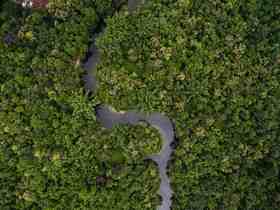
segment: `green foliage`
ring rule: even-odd
[[[104,0],[98,4],[94,1],[85,0],[51,1],[48,10],[37,10],[21,13],[22,9],[15,6],[13,9],[18,16],[1,11],[1,17],[5,20],[0,29],[0,179],[0,210],[17,209],[21,210],[40,209],[44,210],[85,209],[94,209],[98,210],[111,209],[154,209],[159,202],[157,192],[159,181],[156,166],[144,160],[147,154],[155,153],[159,151],[161,145],[159,135],[156,130],[146,125],[116,127],[112,130],[105,130],[96,121],[93,108],[96,103],[95,98],[89,100],[83,93],[83,85],[81,81],[82,70],[78,64],[80,59],[84,58],[90,39],[90,29],[98,25],[103,15],[107,15],[109,2]],[[13,40],[7,42],[7,35],[12,36]],[[5,7],[11,6],[6,3]]]
[[[276,0],[225,1],[159,0],[149,1],[132,15],[125,8],[108,20],[106,34],[97,41],[102,53],[102,62],[98,68],[98,79],[101,85],[97,96],[90,100],[84,96],[81,81],[82,70],[78,62],[84,57],[93,31],[105,17],[113,14],[112,2],[108,0],[50,0],[47,10],[25,10],[9,1],[0,1],[0,199],[0,210],[17,209],[98,209],[153,209],[160,202],[156,194],[159,183],[156,167],[143,159],[148,154],[159,152],[160,145],[159,133],[144,124],[134,127],[125,126],[117,127],[110,131],[101,128],[96,121],[92,107],[100,102],[109,104],[118,110],[160,111],[174,120],[179,141],[169,172],[174,192],[173,209],[275,210],[280,208],[279,166],[280,162],[280,127],[279,123],[280,109],[280,46],[279,19],[280,3]]]
[[[175,152],[170,171],[174,192],[174,209],[189,209],[270,210],[280,209],[280,187],[279,180],[280,158],[280,125],[279,121],[280,111],[280,64],[279,1],[197,1],[187,0],[169,1],[148,1],[142,9],[131,15],[124,11],[109,19],[106,34],[97,41],[102,52],[102,62],[97,71],[100,84],[98,100],[109,104],[119,110],[137,109],[149,112],[158,111],[166,114],[175,121],[179,144]]]

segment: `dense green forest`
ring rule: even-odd
[[[103,18],[112,14],[111,1],[68,0],[55,2],[46,10],[24,10],[20,7],[10,2],[1,5],[0,52],[0,198],[0,210],[7,210],[16,209],[23,210],[40,209],[44,210],[89,209],[103,210],[108,209],[154,209],[159,202],[157,191],[159,183],[158,173],[155,165],[144,160],[145,156],[159,151],[161,143],[157,132],[144,124],[135,127],[123,126],[121,129],[117,127],[110,131],[104,129],[97,123],[93,109],[98,101],[93,97],[89,98],[84,95],[81,79],[83,71],[80,66],[76,65],[78,58],[84,57],[91,38],[91,33]]]
[[[229,1],[156,0],[148,2],[132,17],[124,12],[109,18],[106,34],[97,41],[102,52],[102,62],[98,69],[98,80],[102,83],[97,95],[99,99],[119,110],[137,109],[148,112],[155,111],[165,113],[174,120],[179,141],[169,172],[174,192],[173,205],[176,210],[196,209],[257,210],[273,210],[280,209],[280,126],[280,0],[265,1]]]
[[[169,175],[174,193],[172,210],[280,210],[280,11],[280,0],[250,0],[246,1],[228,0],[148,0],[132,13],[128,12],[125,0],[121,8],[116,9],[113,0],[50,0],[46,9],[24,9],[11,1],[0,1],[0,210],[38,210],[82,209],[110,210],[155,209],[160,202],[157,192],[160,180],[155,164],[145,160],[146,155],[158,152],[161,146],[161,140],[157,131],[146,124],[135,126],[119,126],[107,131],[97,122],[93,107],[101,103],[108,104],[118,110],[137,110],[149,113],[155,111],[163,113],[173,120],[178,141],[169,168]],[[82,78],[84,72],[80,65],[99,26],[106,23],[105,33],[96,40],[101,53],[101,61],[97,69],[98,90],[96,95],[85,95]]]

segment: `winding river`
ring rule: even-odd
[[[173,124],[170,119],[163,114],[159,113],[152,113],[148,115],[144,113],[140,113],[136,111],[130,111],[118,113],[119,112],[113,112],[109,105],[102,104],[95,107],[95,111],[97,119],[105,128],[110,129],[114,126],[118,124],[125,124],[136,125],[143,120],[158,130],[161,136],[163,141],[163,145],[159,154],[152,154],[145,158],[150,159],[156,163],[159,170],[160,177],[161,181],[160,185],[159,194],[161,196],[162,200],[161,204],[158,208],[158,210],[170,210],[172,203],[172,191],[169,178],[167,174],[167,169],[169,160],[170,160],[173,149],[171,145],[175,139],[174,128]],[[90,46],[86,57],[82,63],[82,66],[85,71],[85,75],[83,77],[85,88],[86,93],[94,93],[97,89],[98,84],[95,75],[96,67],[100,59],[100,54],[94,42]],[[136,4],[140,0],[129,0],[129,5],[130,12],[136,8]],[[96,36],[94,38],[103,34],[103,30],[101,29],[99,34]]]

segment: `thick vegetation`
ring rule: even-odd
[[[268,210],[280,209],[280,120],[280,13],[280,2],[276,0],[225,1],[156,0],[150,1],[131,16],[125,11],[109,19],[106,33],[98,42],[103,58],[98,70],[98,79],[101,85],[97,96],[102,102],[110,104],[118,110],[134,109],[148,111],[159,111],[166,114],[174,120],[179,141],[170,170],[174,192],[174,209],[183,210],[187,209]]]
[[[159,151],[160,141],[157,132],[144,124],[135,127],[123,126],[108,130],[102,129],[95,119],[93,106],[100,102],[108,104],[119,110],[160,111],[174,120],[179,141],[169,172],[174,192],[173,209],[180,210],[190,209],[199,210],[207,209],[250,210],[276,210],[280,208],[280,120],[280,2],[276,0],[223,1],[163,0],[149,1],[133,14],[129,14],[125,8],[107,20],[106,34],[97,41],[102,53],[102,61],[98,68],[98,79],[101,85],[96,97],[87,98],[84,94],[81,77],[83,73],[79,63],[85,55],[93,33],[104,18],[113,14],[112,2],[108,0],[50,0],[46,10],[35,10],[23,9],[8,1],[0,1],[0,209],[42,209],[46,210],[73,209],[95,209],[99,210],[116,209],[154,209],[159,200],[156,194],[159,183],[156,167],[143,159],[146,155]]]
[[[105,210],[110,209],[153,209],[160,202],[156,193],[159,185],[159,180],[156,166],[143,160],[145,156],[160,151],[160,141],[158,133],[144,124],[133,127],[126,126],[116,127],[112,130],[104,130],[96,121],[93,108],[97,101],[94,97],[90,99],[84,96],[81,78],[83,71],[78,63],[85,55],[91,37],[102,18],[112,14],[113,9],[109,0],[96,1],[82,0],[50,1],[47,10],[25,10],[10,2],[1,1],[0,22],[0,160],[0,210],[6,210],[17,209],[21,210],[40,209],[44,210],[85,209]]]

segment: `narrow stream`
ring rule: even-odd
[[[159,193],[162,199],[162,205],[157,209],[162,210],[169,210],[171,206],[172,202],[172,192],[169,179],[167,175],[167,171],[168,163],[172,153],[173,149],[171,145],[174,140],[174,130],[173,125],[169,118],[159,113],[153,113],[149,115],[145,115],[144,113],[138,113],[134,111],[128,111],[124,113],[113,112],[108,106],[104,105],[100,105],[96,107],[96,117],[104,127],[110,129],[114,126],[120,124],[126,124],[135,125],[142,121],[149,123],[153,127],[157,129],[161,135],[163,140],[163,145],[159,154],[152,154],[145,158],[150,159],[157,163],[159,169],[161,181]]]
[[[162,199],[162,204],[156,209],[161,210],[170,210],[172,202],[172,190],[170,185],[170,181],[167,174],[167,169],[169,160],[170,160],[173,149],[171,145],[175,141],[174,127],[170,119],[162,114],[160,113],[154,113],[147,115],[144,113],[139,113],[135,111],[128,111],[123,113],[113,112],[111,108],[107,105],[98,105],[95,109],[97,120],[101,123],[103,127],[110,129],[114,126],[120,124],[124,124],[137,125],[139,122],[144,121],[148,123],[153,127],[157,129],[162,137],[163,145],[159,154],[151,154],[146,158],[153,160],[157,165],[159,169],[160,177],[161,181],[160,185],[159,194]],[[82,63],[82,66],[85,71],[85,74],[83,78],[84,81],[86,94],[95,92],[97,88],[98,84],[95,76],[96,67],[100,59],[100,54],[93,40],[93,42],[89,48],[87,55],[85,59]],[[136,5],[139,0],[129,0],[129,11],[136,9]],[[94,38],[103,34],[103,28],[100,33],[96,36]]]

